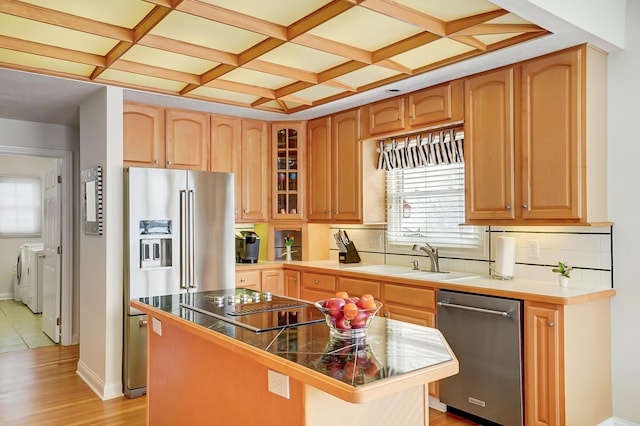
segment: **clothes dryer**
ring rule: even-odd
[[[20,246],[20,251],[17,264],[17,275],[21,301],[29,307],[34,313],[38,313],[42,311],[41,283],[42,279],[42,275],[39,271],[38,259],[41,259],[44,249],[43,243],[28,243]]]

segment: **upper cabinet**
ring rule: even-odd
[[[208,171],[209,149],[209,117],[207,114],[190,111],[167,109],[165,113],[166,162],[166,168],[172,168]]]
[[[364,137],[376,137],[396,134],[463,121],[464,101],[463,81],[456,80],[401,96],[382,101],[364,107]]]
[[[605,120],[606,58],[602,53],[585,45],[527,61],[512,67],[475,76],[466,80],[465,138],[466,176],[466,222],[481,224],[582,224],[607,221],[606,196],[606,132],[602,124]]]
[[[307,193],[307,220],[317,222],[358,223],[385,223],[384,189],[385,173],[377,169],[378,152],[375,141],[361,141],[359,137],[360,125],[360,110],[351,110],[328,117],[319,118],[308,122],[307,141],[308,156],[307,167],[308,188]]]
[[[235,193],[234,191],[235,203],[234,209],[235,213],[235,219],[238,220],[241,211],[242,189],[242,184],[241,167],[242,161],[241,138],[241,118],[233,117],[210,115],[210,170],[218,172],[227,172],[234,173]]]
[[[126,102],[123,106],[123,144],[124,166],[151,167],[165,168],[165,161],[164,108],[149,105],[130,103]]]
[[[465,109],[465,143],[464,147],[465,163],[466,221],[478,219],[514,219],[514,122],[514,68],[507,68],[475,76],[467,79],[465,83],[466,100]]]
[[[296,122],[288,123],[272,123],[272,142],[271,146],[272,158],[271,168],[272,196],[272,219],[302,219],[304,211],[304,190],[305,186],[304,173],[306,131],[305,122]]]
[[[131,103],[124,103],[123,130],[123,151],[124,166],[171,168],[199,170],[207,170],[209,158],[209,115],[191,111],[167,109],[155,106]]]
[[[266,122],[254,120],[242,120],[241,127],[241,175],[240,179],[241,191],[241,210],[237,220],[256,222],[265,222],[268,218],[268,198],[269,194],[268,163],[269,158],[268,127]]]
[[[308,174],[309,182],[308,191],[309,197],[308,220],[316,221],[362,222],[362,188],[361,155],[359,136],[359,110],[351,110],[342,113],[336,114],[329,118],[322,118],[310,121],[308,127]]]

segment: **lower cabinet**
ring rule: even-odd
[[[364,294],[370,294],[377,300],[381,299],[380,283],[372,281],[352,278],[338,277],[337,291],[345,291],[351,296],[359,297]]]
[[[236,270],[236,279],[235,288],[245,288],[252,289],[257,291],[261,291],[261,274],[260,270],[241,270]]]
[[[269,291],[273,294],[280,295],[285,295],[285,285],[283,277],[283,273],[282,269],[275,269],[271,270],[261,270],[261,288],[263,292]]]
[[[612,416],[611,385],[610,360],[610,307],[608,298],[567,305],[557,305],[525,301],[524,316],[524,376],[525,424],[535,426],[599,424]]]
[[[302,272],[301,276],[300,295],[301,299],[314,302],[320,300],[330,298],[335,296],[336,288],[336,277],[332,275],[312,273],[308,272]]]
[[[284,277],[285,295],[290,297],[299,298],[301,293],[300,286],[300,272],[296,271],[288,270],[284,270]]]
[[[384,283],[382,286],[383,315],[388,318],[429,327],[436,327],[436,289],[412,287],[398,284]],[[438,382],[429,383],[429,395],[436,397],[439,395]]]

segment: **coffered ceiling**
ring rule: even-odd
[[[0,0],[0,67],[134,89],[279,113],[287,115],[363,92],[548,34],[546,30],[485,0],[109,0],[105,1],[69,0]]]

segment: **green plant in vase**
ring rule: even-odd
[[[553,268],[552,272],[559,274],[559,285],[562,287],[567,287],[569,282],[570,272],[573,268],[565,262],[558,262],[557,267]]]

